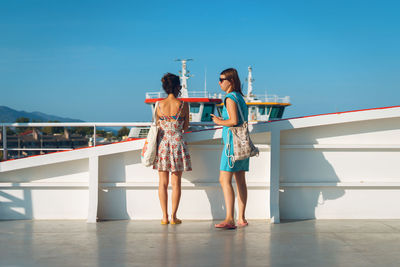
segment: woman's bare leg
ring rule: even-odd
[[[225,223],[234,224],[234,199],[235,197],[232,185],[232,177],[233,173],[231,172],[224,171],[220,171],[220,176],[219,180],[224,194],[225,205],[226,211],[226,217],[224,221],[223,222]]]
[[[176,216],[180,200],[181,196],[181,180],[182,172],[174,172],[171,174],[172,194],[172,207],[171,222],[175,222],[177,221],[177,217]]]
[[[245,171],[239,171],[234,173],[234,175],[236,182],[237,186],[238,202],[238,206],[239,210],[238,215],[238,222],[241,223],[246,223],[247,221],[245,218],[245,212],[247,201],[247,187],[245,177]]]
[[[162,221],[164,222],[168,222],[168,194],[167,189],[168,191],[169,177],[169,172],[165,171],[159,171],[159,186],[158,190],[161,208],[163,213],[163,217]]]

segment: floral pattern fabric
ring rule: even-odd
[[[183,135],[183,128],[184,120],[169,120],[160,118],[158,122],[159,128],[157,139],[158,146],[157,155],[154,163],[153,168],[162,171],[176,172],[183,171],[192,171],[191,160],[187,146],[187,144],[184,140]],[[183,101],[178,113],[177,118],[178,118],[183,105]]]

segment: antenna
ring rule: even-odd
[[[193,61],[193,59],[176,59],[173,61]]]
[[[205,66],[205,81],[204,90],[206,96],[207,88],[207,70]]]

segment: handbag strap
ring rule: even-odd
[[[152,118],[152,122],[155,123],[156,121],[156,117],[155,119],[156,115],[155,117],[157,110],[157,109],[159,102],[157,101],[155,105],[155,107]]]
[[[241,118],[244,124],[244,122],[245,122],[243,113],[242,112],[239,102],[239,101],[233,93],[232,95],[236,100],[237,105]],[[225,101],[226,102],[226,98]],[[226,107],[226,103],[225,104]]]
[[[227,156],[228,166],[231,168],[233,168],[235,164],[235,160],[234,155],[231,154],[230,149],[231,151],[230,137],[229,130],[228,130],[226,147],[225,148],[225,155]]]

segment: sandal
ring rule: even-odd
[[[168,219],[167,221],[161,220],[161,224],[164,225],[170,224],[169,223]]]
[[[171,220],[171,225],[181,224],[182,222],[182,220],[178,219],[174,219],[176,220]]]
[[[248,222],[244,222],[240,223],[242,222],[237,222],[237,225],[241,227],[244,227],[248,226]]]
[[[230,229],[235,229],[237,228],[236,225],[224,222],[217,224],[215,224],[215,228],[219,228]]]

